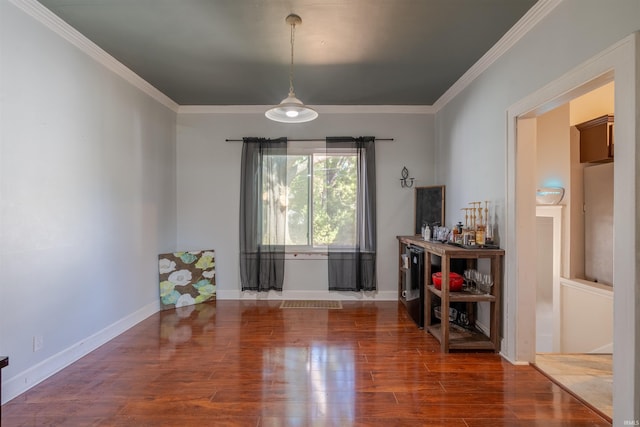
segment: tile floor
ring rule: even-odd
[[[612,354],[568,354],[538,353],[536,357],[536,364],[538,368],[605,415],[612,418],[613,414],[612,397],[612,387],[613,383],[612,370]]]

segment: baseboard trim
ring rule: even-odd
[[[26,370],[21,372],[2,383],[2,404],[6,403],[63,369],[140,322],[159,311],[159,301],[150,303],[133,313],[119,320],[96,333],[82,340]]]
[[[476,327],[482,331],[486,336],[490,336],[490,328],[481,322],[477,320],[476,319],[476,324],[475,322]]]
[[[216,299],[221,300],[324,300],[359,301],[398,301],[398,291],[357,292],[319,291],[303,291],[297,290],[277,292],[276,291],[260,292],[233,290],[222,290],[218,289],[216,292]]]
[[[531,365],[529,362],[525,361],[520,361],[511,359],[510,357],[502,351],[499,353],[503,359],[507,360],[510,364],[518,366],[527,366]]]
[[[613,342],[606,344],[602,346],[591,350],[586,353],[593,354],[612,354],[613,352]]]

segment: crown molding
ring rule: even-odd
[[[526,34],[560,4],[564,0],[539,0],[505,35],[449,88],[433,105],[435,113],[445,106],[468,86],[480,75],[485,71],[497,60],[510,49]]]
[[[157,89],[90,40],[68,24],[36,0],[8,0],[14,5],[55,33],[119,76],[157,101],[175,112],[178,112],[178,104]]]
[[[137,88],[173,111],[185,114],[208,114],[215,113],[252,114],[262,113],[272,106],[241,105],[215,106],[180,105],[150,84],[72,27],[36,0],[8,0],[13,4],[104,66]],[[498,42],[453,84],[433,105],[408,106],[382,105],[330,105],[310,106],[320,113],[327,114],[435,114],[452,100],[498,59],[511,48],[528,32],[562,2],[562,0],[539,0]]]
[[[435,110],[433,106],[423,105],[309,105],[320,114],[435,114]],[[270,105],[180,105],[177,113],[184,114],[258,114],[263,115],[265,111],[273,107]]]
[[[315,109],[320,113],[329,114],[434,114],[435,110],[433,106],[427,105],[320,105],[311,107]]]

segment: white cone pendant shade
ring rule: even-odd
[[[271,120],[286,123],[301,123],[311,121],[318,117],[318,113],[311,108],[306,106],[297,98],[293,92],[290,92],[287,98],[283,99],[280,104],[266,111],[265,116]]]
[[[290,87],[288,97],[282,100],[280,104],[271,108],[265,112],[265,116],[271,120],[284,123],[302,123],[311,121],[318,117],[318,113],[313,109],[306,106],[296,97],[293,86],[293,74],[294,42],[295,26],[302,22],[300,16],[291,14],[285,18],[287,24],[291,26],[291,53],[290,72],[289,79]]]

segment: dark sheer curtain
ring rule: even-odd
[[[344,291],[372,291],[377,289],[376,276],[376,190],[375,167],[375,137],[334,137],[326,139],[326,153],[337,152],[355,153],[357,160],[357,188],[355,216],[355,229],[351,231],[355,239],[355,245],[333,244],[328,244],[328,274],[329,290]],[[333,188],[328,181],[326,185],[328,199],[341,197],[341,194],[331,194]],[[332,174],[326,173],[326,181],[336,179]],[[334,192],[340,193],[339,186]],[[332,213],[329,209],[329,219]]]
[[[243,145],[241,171],[240,220],[240,270],[242,290],[263,291],[276,290],[281,292],[284,278],[285,231],[286,223],[286,204],[287,168],[287,139],[243,138]]]

